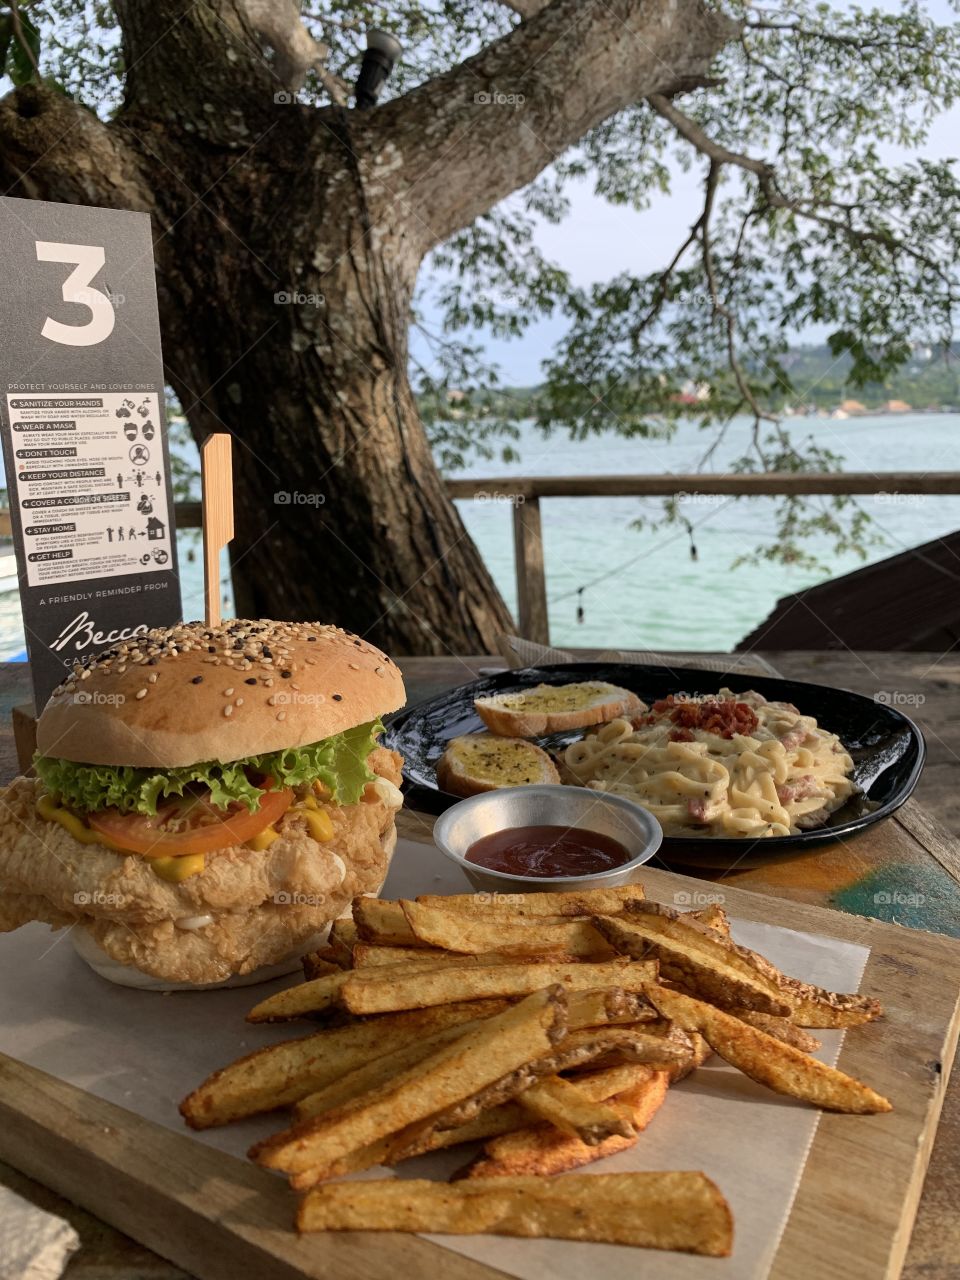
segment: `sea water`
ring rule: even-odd
[[[837,555],[829,539],[819,535],[804,544],[822,563],[819,569],[786,566],[769,561],[732,568],[737,557],[774,539],[778,499],[692,496],[682,500],[682,511],[692,525],[696,559],[691,557],[691,536],[678,526],[632,529],[637,517],[655,517],[662,508],[662,499],[581,498],[541,500],[551,641],[565,646],[727,650],[768,615],[778,598],[960,529],[960,496],[895,495],[889,492],[857,499],[873,519],[869,531],[880,539],[863,560],[852,553]],[[793,419],[787,426],[798,444],[809,437],[844,458],[844,470],[874,474],[881,485],[885,471],[960,471],[960,414],[893,414],[837,420],[818,418]],[[456,474],[463,477],[616,475],[694,472],[712,437],[690,422],[682,423],[671,440],[628,440],[610,435],[577,442],[560,435],[545,439],[531,423],[522,426],[518,463],[478,463]],[[457,506],[510,608],[516,610],[511,506],[490,483],[486,500],[458,501]],[[198,530],[184,530],[178,537],[184,617],[195,618],[203,614],[203,582]],[[0,596],[0,660],[15,655],[25,644],[16,591]],[[723,471],[749,447],[750,422],[734,421],[710,463],[710,471]],[[233,609],[225,557],[223,585],[226,615]]]

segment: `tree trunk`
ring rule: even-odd
[[[317,139],[304,138],[300,108],[290,106],[270,132],[270,182],[262,182],[262,160],[235,162],[223,178],[208,170],[189,182],[195,191],[215,185],[214,192],[185,216],[175,235],[158,243],[169,372],[198,443],[212,430],[229,430],[234,437],[236,536],[231,551],[239,615],[332,619],[397,653],[495,652],[497,633],[511,626],[510,615],[450,500],[432,458],[407,377],[409,308],[418,262],[398,237],[371,226],[343,128],[343,112],[330,112],[339,127]],[[246,246],[249,265],[240,267],[233,240]],[[156,184],[171,160],[158,156]]]
[[[44,86],[25,86],[0,102],[0,180],[9,194],[149,210],[153,216],[165,365],[198,442],[217,429],[234,434],[236,534],[232,550],[238,613],[334,620],[399,653],[488,652],[512,621],[435,468],[406,375],[409,310],[419,264],[429,249],[538,173],[563,149],[620,107],[650,92],[675,92],[701,81],[713,56],[737,28],[699,0],[616,0],[584,10],[580,0],[558,0],[468,61],[374,112],[306,107],[276,99],[277,81],[237,0],[116,0],[128,68],[124,107],[109,125]],[[490,107],[491,89],[511,93],[525,104],[522,112]]]

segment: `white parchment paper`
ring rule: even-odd
[[[291,1027],[246,1025],[243,1015],[262,997],[295,981],[290,977],[252,988],[209,992],[161,994],[116,987],[95,976],[74,953],[67,934],[32,925],[0,938],[0,1051],[168,1127],[185,1133],[176,1103],[210,1072],[268,1042],[291,1038]],[[721,1261],[604,1245],[482,1237],[436,1237],[436,1242],[524,1280],[581,1280],[602,1274],[604,1280],[667,1277],[671,1280],[758,1280],[768,1274],[820,1115],[813,1108],[776,1096],[714,1059],[669,1092],[666,1102],[634,1149],[587,1167],[586,1172],[699,1168],[715,1180],[732,1206],[736,1231],[733,1257]],[[735,939],[763,953],[789,973],[834,990],[857,991],[869,953],[865,947],[751,922],[733,921]],[[460,872],[433,848],[401,840],[383,894],[388,897],[467,891]],[[199,1140],[236,1155],[278,1126],[276,1115],[194,1135]],[[445,1177],[465,1161],[464,1151],[439,1153],[407,1163],[398,1176]],[[843,1033],[818,1032],[825,1044],[817,1056],[834,1065]],[[310,1028],[297,1024],[295,1035]]]

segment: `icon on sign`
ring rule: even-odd
[[[140,563],[145,566],[151,562],[151,553],[147,552],[140,556]]]
[[[136,439],[138,432],[137,426],[133,421],[129,421],[124,424],[124,433],[128,441],[132,441]]]
[[[145,493],[141,495],[137,505],[137,510],[140,514],[149,515],[153,513],[153,504],[151,498]]]
[[[144,439],[148,441],[153,439],[155,432],[155,427],[149,420],[142,425],[141,431]]]
[[[145,418],[149,416],[150,410],[150,398],[148,395],[137,408],[137,412],[140,417]]]
[[[143,466],[149,461],[150,455],[150,451],[142,444],[134,444],[129,451],[129,457],[131,462],[136,466]]]
[[[121,406],[115,410],[115,416],[122,419],[129,418],[135,406],[134,402],[127,398],[122,401]]]
[[[151,516],[147,523],[147,535],[150,540],[161,540],[165,535],[165,523],[155,516]]]
[[[161,548],[154,551],[153,558],[158,565],[163,565],[168,561],[169,557],[168,552],[164,549]]]

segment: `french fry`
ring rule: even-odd
[[[620,958],[603,963],[542,964],[520,963],[486,966],[470,964],[469,959],[461,966],[442,967],[416,973],[394,974],[394,970],[374,969],[352,974],[339,988],[338,1000],[350,1013],[364,1015],[494,996],[512,997],[525,995],[557,982],[569,992],[615,987],[642,993],[647,983],[656,978],[656,964]]]
[[[629,1111],[614,1102],[590,1099],[577,1085],[556,1075],[539,1080],[518,1095],[518,1101],[532,1116],[594,1147],[613,1136],[632,1139],[634,1132]]]
[[[357,942],[352,949],[352,968],[356,969],[394,965],[406,962],[418,962],[428,959],[443,962],[447,960],[454,964],[459,957],[451,955],[438,948],[394,946]]]
[[[416,947],[424,945],[412,931],[399,903],[365,896],[354,898],[352,908],[357,936],[355,940],[381,945]]]
[[[529,1114],[520,1104],[519,1098],[482,1111],[471,1120],[455,1128],[440,1130],[434,1128],[422,1133],[405,1147],[395,1143],[392,1151],[384,1154],[384,1163],[395,1163],[430,1151],[485,1139],[515,1130],[529,1128]],[[614,1067],[578,1076],[575,1082],[579,1091],[592,1101],[603,1101],[649,1081],[655,1070],[640,1063],[624,1063]]]
[[[545,1180],[537,1178],[474,1179],[453,1184],[401,1179],[343,1183],[314,1190],[302,1201],[296,1222],[299,1232],[330,1230],[384,1230],[455,1234],[496,1234],[526,1237],[548,1237],[679,1250],[710,1256],[728,1256],[732,1246],[732,1219],[728,1205],[714,1183],[700,1172],[610,1174]]]
[[[658,1020],[659,1016],[645,996],[616,987],[604,989],[568,992],[568,1030],[616,1024],[635,1024]]]
[[[752,1010],[735,1008],[727,1011],[740,1020],[806,1053],[811,1053],[820,1048],[822,1042],[797,1025],[788,1018],[777,1017]]]
[[[492,1177],[533,1176],[552,1176],[623,1151],[635,1145],[639,1134],[646,1128],[665,1100],[669,1084],[667,1073],[646,1068],[647,1076],[619,1095],[616,1100],[630,1115],[632,1133],[628,1135],[611,1135],[594,1146],[555,1127],[542,1125],[514,1130],[487,1142],[482,1156],[466,1167],[461,1176],[470,1179]]]
[[[597,914],[617,914],[624,909],[624,902],[645,898],[642,885],[632,884],[619,887],[548,893],[540,892],[508,895],[472,894],[443,896],[437,895],[419,895],[416,900],[418,904],[486,919],[498,916],[513,920],[520,918],[587,917]]]
[[[825,1109],[856,1114],[869,1114],[891,1111],[891,1103],[868,1086],[823,1063],[710,1005],[678,992],[651,986],[648,992],[650,999],[663,1015],[685,1030],[699,1032],[718,1055],[751,1078],[779,1093],[806,1101]]]
[[[858,1027],[883,1015],[882,1007],[876,999],[857,993],[841,993],[831,992],[782,974],[784,991],[794,1000],[792,1019],[799,1027],[818,1029]]]
[[[703,926],[724,936],[730,936],[730,925],[724,908],[715,903],[710,905],[684,913],[683,918],[693,920]]]
[[[586,957],[600,957],[612,955],[611,948],[588,920],[526,921],[512,922],[504,918],[488,920],[440,908],[404,900],[400,904],[411,931],[421,943],[467,954],[493,951],[510,952],[520,956],[559,952]]]
[[[307,1016],[324,1011],[337,1003],[342,989],[347,981],[362,980],[356,971],[338,969],[323,976],[277,992],[259,1003],[246,1016],[246,1020],[253,1023],[285,1021]],[[407,975],[436,970],[438,962],[433,959],[399,964],[384,971],[392,974]],[[445,963],[441,957],[440,964]]]
[[[387,1087],[361,1097],[340,1108],[258,1143],[249,1154],[262,1165],[294,1174],[325,1176],[325,1168],[339,1159],[448,1108],[546,1054],[563,1034],[567,1004],[561,988],[555,986],[539,991],[489,1019],[393,1079]]]
[[[790,1014],[792,1006],[773,979],[755,972],[744,963],[729,963],[720,938],[714,939],[675,927],[675,921],[631,913],[620,917],[595,917],[595,926],[620,953],[642,958],[652,956],[658,959],[663,977],[699,997],[721,1005],[749,1008],[780,1016]]]
[[[357,926],[351,917],[342,917],[332,922],[328,942],[328,946],[337,962],[346,968],[352,967],[352,948],[358,940]]]
[[[791,1020],[800,1026],[822,1028],[860,1025],[881,1015],[882,1009],[876,1000],[858,994],[834,993],[784,974],[764,956],[738,944],[728,937],[722,937],[695,918],[696,913],[679,913],[661,904],[637,901],[630,908],[631,917],[645,919],[648,926],[668,937],[682,939],[705,948],[720,966],[728,966],[745,976],[756,975],[772,987],[776,988],[791,1007]]]
[[[442,1027],[474,1020],[482,1006],[476,1002],[386,1016],[371,1022],[360,1022],[328,1029],[306,1037],[266,1046],[213,1073],[179,1105],[181,1113],[190,1127],[202,1130],[294,1103],[371,1059],[421,1039]]]
[[[303,956],[301,962],[305,980],[312,980],[332,973],[345,967],[339,963],[333,948],[327,947]]]
[[[388,1083],[395,1077],[424,1060],[438,1049],[478,1026],[482,1019],[451,1025],[399,1048],[393,1052],[373,1059],[299,1101],[293,1110],[298,1123],[321,1115],[345,1104],[360,1096]]]
[[[551,1051],[463,1099],[452,1107],[431,1117],[429,1126],[440,1131],[468,1124],[484,1110],[501,1105],[531,1086],[538,1078],[580,1068],[589,1063],[606,1067],[626,1063],[650,1064],[667,1071],[675,1079],[688,1070],[694,1054],[694,1048],[687,1034],[679,1031],[670,1036],[651,1035],[643,1028],[610,1026],[574,1031],[565,1036]],[[424,1138],[426,1133],[414,1135],[417,1140]]]
[[[501,952],[486,952],[469,955],[428,947],[413,948],[396,946],[390,947],[375,944],[357,943],[353,949],[353,969],[360,969],[393,965],[410,962],[415,963],[429,960],[438,965],[454,965],[472,962],[483,965],[506,964],[517,964],[518,955]],[[537,962],[576,963],[578,957],[561,952],[556,952],[534,958]]]

